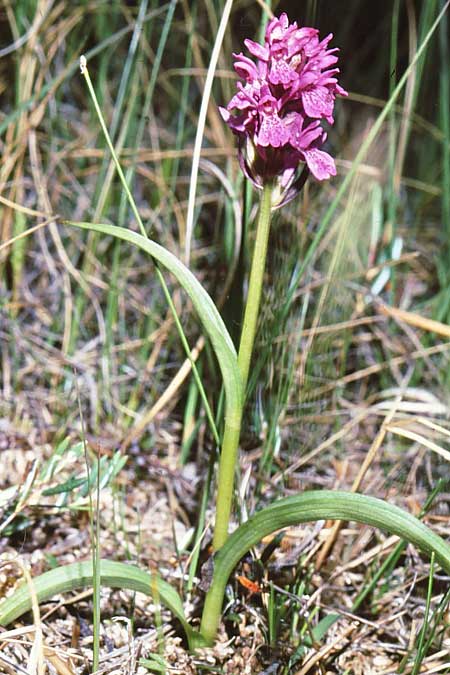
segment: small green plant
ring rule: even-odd
[[[138,247],[155,261],[157,273],[173,310],[161,268],[171,273],[189,296],[198,314],[219,363],[225,391],[224,431],[221,444],[212,563],[212,579],[206,594],[200,629],[195,631],[185,617],[182,599],[167,582],[132,565],[100,559],[97,573],[102,585],[154,594],[169,608],[182,625],[191,648],[213,644],[218,630],[226,585],[234,568],[245,553],[274,531],[303,522],[324,519],[357,521],[383,529],[417,546],[450,573],[450,545],[410,514],[382,500],[359,494],[336,491],[310,491],[277,501],[254,515],[229,536],[228,532],[232,503],[234,480],[245,395],[260,305],[271,213],[295,197],[301,189],[310,171],[320,181],[335,174],[334,160],[320,148],[325,138],[321,119],[331,122],[335,95],[345,93],[337,83],[333,50],[328,50],[329,37],[320,43],[315,29],[299,28],[284,15],[269,22],[264,46],[246,40],[247,49],[258,59],[258,66],[242,54],[236,57],[236,70],[245,81],[222,114],[239,139],[240,163],[247,176],[262,193],[241,339],[238,353],[213,301],[189,269],[168,250],[148,238],[110,139],[89,76],[86,61],[82,56],[81,66],[122,184],[142,233],[107,224],[63,221],[65,225],[112,236]],[[58,593],[93,585],[93,562],[87,561],[51,570],[34,580],[35,595],[42,602]],[[357,155],[353,169],[348,174],[322,223],[309,255],[315,250],[332,213],[407,80],[408,73],[423,53],[446,9],[446,5],[427,35]],[[32,607],[28,586],[24,584],[0,606],[0,624],[7,624]],[[238,109],[236,117],[229,112]]]

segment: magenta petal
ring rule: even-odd
[[[311,147],[313,143],[319,139],[323,143],[323,131],[320,125],[319,120],[309,125],[304,129],[301,128],[298,123],[292,126],[290,137],[290,144],[299,151],[304,151]],[[298,117],[302,117],[299,114]]]
[[[257,137],[257,144],[264,147],[270,146],[276,148],[280,147],[288,143],[290,133],[281,119],[276,115],[272,115],[263,117]]]
[[[337,79],[335,76],[340,72],[338,68],[334,68],[323,72],[317,79],[317,86],[326,86],[330,87],[334,90],[337,85]]]
[[[238,134],[248,134],[253,132],[255,125],[255,114],[253,110],[248,110],[236,115],[231,115],[229,111],[223,107],[219,107],[219,110],[224,120],[228,125],[232,131]]]
[[[234,68],[236,72],[240,77],[245,79],[249,81],[257,76],[257,71],[255,66],[253,64],[253,68],[250,68],[245,62],[239,61],[234,64]]]
[[[231,116],[228,110],[225,108],[221,106],[218,106],[219,110],[220,113],[225,122],[228,123],[230,119]]]
[[[239,76],[245,79],[249,82],[254,79],[258,79],[258,70],[254,62],[243,54],[234,54],[235,61],[234,66],[235,71],[237,72]]]
[[[334,50],[330,50],[330,51],[320,58],[320,69],[324,69],[328,68],[333,65],[338,61],[338,57],[331,53]]]
[[[300,73],[298,84],[304,91],[308,87],[317,83],[318,75],[316,72],[306,70]]]
[[[279,18],[274,17],[269,23],[266,30],[266,41],[270,42],[274,40],[279,40],[283,38],[284,32],[288,29],[289,25],[289,20],[286,13],[282,13]]]
[[[239,81],[236,87],[238,87],[238,91],[232,98],[227,105],[227,109],[230,110],[236,108],[243,110],[250,108],[255,108],[256,104],[255,94],[256,92],[255,88],[250,84],[246,84],[244,88]]]
[[[310,27],[302,27],[296,31],[296,39],[301,41],[310,40],[318,35],[318,30]]]
[[[245,39],[244,43],[250,53],[257,58],[264,61],[267,61],[269,57],[269,49],[268,49],[249,39]]]
[[[302,151],[308,167],[317,180],[324,180],[336,175],[336,169],[334,159],[326,152],[316,149]]]
[[[287,86],[292,82],[298,79],[297,73],[291,68],[288,65],[284,60],[280,59],[272,62],[272,66],[269,73],[269,79],[271,83],[275,85],[280,84]]]
[[[323,117],[328,118],[332,117],[334,102],[334,97],[326,87],[312,87],[309,89],[302,92],[302,102],[307,115],[312,118],[319,118]]]
[[[231,110],[235,108],[243,110],[247,108],[253,107],[253,103],[238,93],[229,101],[227,108]]]

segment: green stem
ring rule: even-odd
[[[241,374],[243,390],[245,394],[258,319],[264,274],[271,217],[272,184],[268,183],[264,188],[262,194],[251,270],[248,293],[238,355],[238,363]]]
[[[233,494],[234,476],[237,458],[241,426],[242,410],[234,409],[231,415],[227,415],[225,419],[224,432],[219,464],[218,477],[218,486],[216,502],[215,525],[212,548],[216,551],[222,547],[228,536],[228,528],[231,511]]]
[[[242,391],[245,393],[256,331],[263,281],[271,216],[272,186],[269,182],[264,188],[261,200],[249,285],[238,357],[238,364],[241,375],[242,385]],[[226,415],[219,467],[215,527],[212,548],[216,551],[221,548],[227,539],[232,503],[234,479],[240,435],[244,397],[241,409],[233,409],[232,414]]]

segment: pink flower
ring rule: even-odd
[[[243,54],[234,54],[234,68],[245,83],[237,82],[237,92],[225,108],[219,108],[223,118],[239,139],[240,162],[245,173],[259,189],[268,180],[278,180],[283,193],[280,199],[280,205],[293,198],[297,192],[294,187],[305,181],[305,165],[317,180],[324,180],[336,174],[334,159],[320,148],[326,140],[326,134],[320,125],[323,119],[332,125],[335,99],[337,95],[346,96],[346,92],[337,82],[338,68],[334,67],[337,61],[336,49],[327,49],[332,38],[331,34],[319,42],[318,31],[313,28],[298,28],[296,22],[289,24],[288,16],[284,13],[278,18],[272,19],[267,26],[264,45],[245,39],[246,47],[257,63]]]

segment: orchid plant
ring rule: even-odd
[[[212,563],[213,574],[205,600],[200,629],[194,629],[185,617],[182,600],[173,587],[158,576],[128,564],[106,560],[99,560],[98,577],[103,585],[139,591],[155,598],[168,607],[181,623],[192,648],[213,644],[218,630],[226,585],[233,570],[243,555],[268,534],[299,523],[322,519],[351,520],[375,526],[400,536],[434,558],[450,574],[450,545],[410,514],[382,500],[359,494],[324,490],[312,491],[279,500],[254,515],[229,536],[229,525],[233,499],[233,489],[246,387],[259,314],[271,213],[293,199],[300,191],[309,174],[321,182],[336,174],[334,159],[322,148],[327,137],[322,123],[332,124],[336,95],[345,96],[346,92],[337,82],[336,49],[329,49],[331,35],[320,41],[317,29],[296,26],[284,13],[268,23],[263,46],[246,39],[246,47],[256,62],[243,54],[235,55],[235,70],[243,81],[238,83],[236,93],[221,114],[238,139],[240,165],[245,175],[262,194],[242,330],[238,354],[213,300],[186,266],[168,250],[147,238],[140,216],[125,180],[97,104],[96,108],[122,182],[142,234],[112,225],[62,221],[67,225],[111,235],[137,246],[154,259],[162,283],[161,266],[173,274],[191,299],[215,352],[222,374],[226,398],[223,435],[220,455]],[[31,592],[26,582],[0,605],[0,625],[7,625],[32,607],[32,596],[42,602],[59,593],[92,585],[94,578],[93,561],[87,561],[60,567],[35,578]],[[96,101],[85,60],[80,65],[92,95]]]

